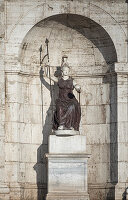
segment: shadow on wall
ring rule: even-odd
[[[127,200],[128,198],[128,187],[127,187],[124,192],[122,196],[122,200]]]
[[[111,200],[115,199],[115,186],[118,182],[118,137],[117,120],[117,77],[116,73],[112,72],[111,73],[105,76],[103,80],[104,83],[109,83],[110,85],[110,97],[109,95],[110,103],[110,168],[110,184],[106,198],[106,199]],[[114,64],[113,67],[111,68],[114,68]]]
[[[50,87],[50,85],[43,77],[43,71],[41,68],[40,72],[41,90],[42,92],[42,85],[48,89],[50,91],[51,101],[49,108],[48,107],[46,118],[44,124],[42,124],[43,126],[42,134],[43,136],[43,141],[41,145],[39,147],[37,151],[37,162],[34,167],[35,172],[36,171],[37,175],[37,179],[38,195],[38,199],[36,200],[44,200],[46,199],[47,189],[47,177],[48,179],[47,170],[47,161],[45,155],[47,152],[48,154],[48,138],[51,133],[52,135],[52,125],[53,115],[53,111],[55,108],[55,98],[56,100],[58,90],[57,89],[57,85],[55,85],[55,84]],[[42,93],[42,122],[43,120],[43,100],[45,97],[44,98]],[[55,72],[57,75],[60,70],[59,67],[58,67],[56,72]]]

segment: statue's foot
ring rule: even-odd
[[[62,125],[58,127],[58,130],[63,130],[64,129],[63,125]]]
[[[70,130],[74,130],[74,128],[72,127],[70,127]]]

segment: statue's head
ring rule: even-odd
[[[65,63],[62,67],[61,72],[62,70],[62,75],[67,75],[68,76],[69,75],[70,67]]]

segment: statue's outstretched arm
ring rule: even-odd
[[[44,76],[44,72],[42,68],[41,67],[40,74],[40,79],[43,85],[49,90],[50,90],[50,84],[45,80]]]

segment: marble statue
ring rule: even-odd
[[[51,78],[52,81],[57,82],[59,89],[59,96],[57,100],[56,101],[56,109],[54,113],[53,130],[74,130],[79,131],[79,127],[81,116],[81,110],[79,102],[78,102],[73,93],[73,89],[75,88],[77,92],[81,93],[81,87],[69,76],[70,68],[68,64],[67,63],[67,56],[63,57],[63,63],[61,69],[61,76],[60,78],[54,77],[46,77]]]

